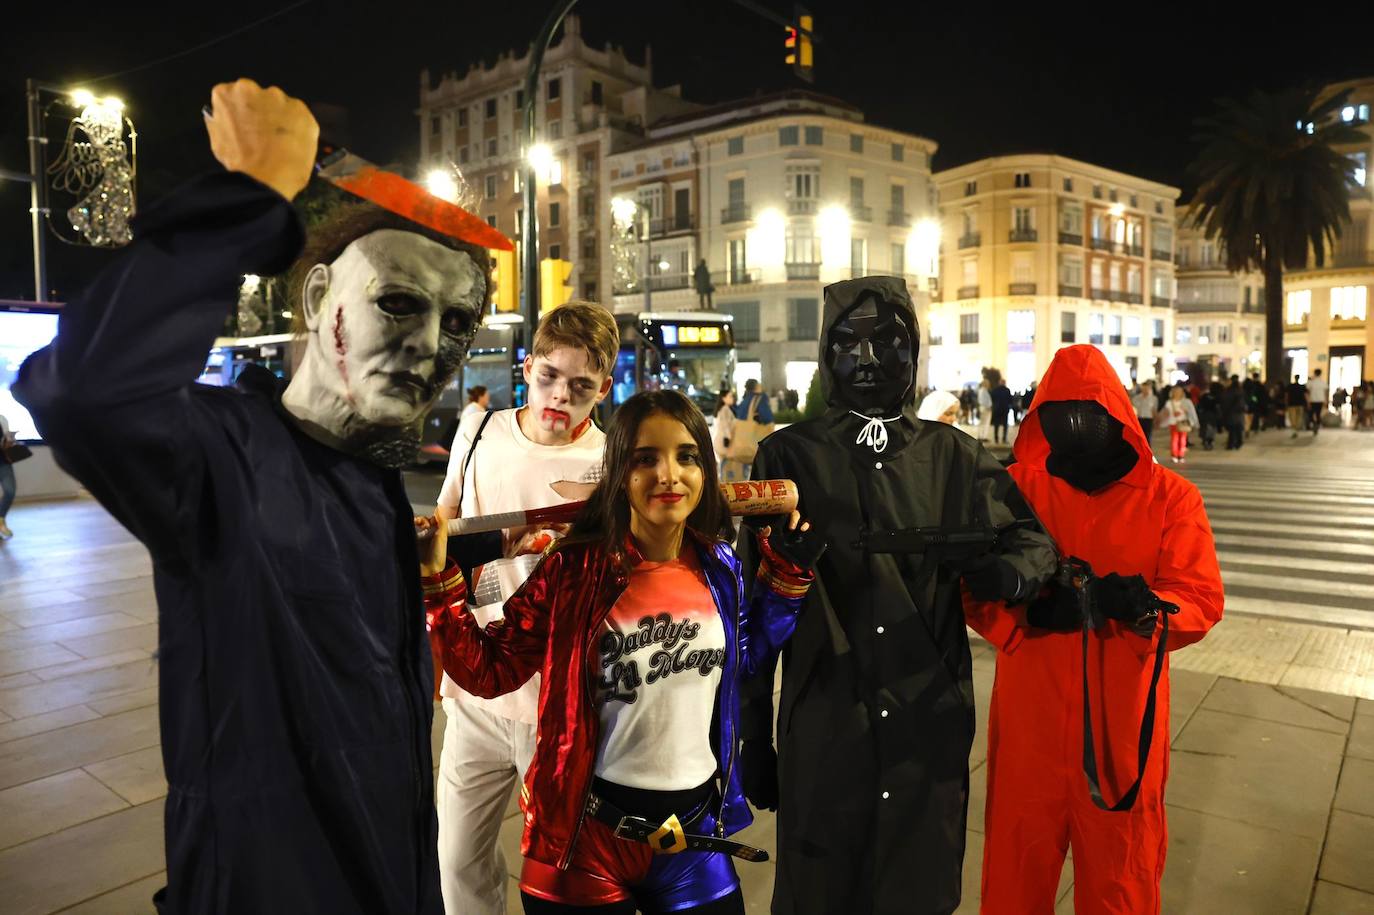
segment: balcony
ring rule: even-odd
[[[1018,295],[1035,295],[1037,287],[1035,283],[1010,283],[1008,287],[1008,294],[1013,296]]]
[[[1059,244],[1066,245],[1081,246],[1083,243],[1083,235],[1061,231],[1058,234]]]
[[[1028,228],[1012,228],[1009,233],[1009,241],[1013,243],[1022,242],[1037,242],[1038,234],[1037,230]]]
[[[894,226],[905,227],[910,225],[910,213],[905,211],[897,210],[889,210],[887,216],[887,222],[889,226]]]
[[[1122,303],[1126,303],[1128,299],[1128,295],[1125,291],[1113,289],[1108,291],[1108,299],[1113,302]]]
[[[752,217],[752,208],[748,203],[734,203],[722,209],[721,214],[721,220],[722,224],[728,224],[749,221]]]
[[[651,238],[660,238],[679,233],[693,231],[695,227],[695,221],[690,214],[681,214],[671,218],[655,218],[649,220],[649,232]]]
[[[850,203],[849,209],[851,220],[859,222],[872,222],[872,208],[859,204]]]
[[[744,285],[759,282],[759,270],[738,268],[725,271],[712,271],[711,276],[712,285],[718,288],[724,286]]]
[[[981,246],[981,233],[975,232],[971,232],[961,236],[958,240],[958,248],[962,249]]]
[[[1161,308],[1171,308],[1174,302],[1168,297],[1152,295],[1150,303],[1152,307]]]
[[[786,277],[788,281],[805,280],[818,280],[820,272],[820,263],[785,263]]]
[[[974,285],[972,286],[958,287],[957,299],[971,299],[978,298],[979,294],[979,286]]]
[[[818,202],[815,198],[807,198],[805,199],[789,199],[787,202],[788,215],[812,215],[817,212]]]
[[[1091,298],[1095,300],[1107,300],[1110,294],[1107,289],[1098,287],[1091,287]]]
[[[691,275],[686,273],[665,273],[648,277],[648,288],[655,292],[689,288],[691,284]]]
[[[1123,246],[1127,255],[1134,257],[1144,257],[1144,248],[1140,245],[1129,245],[1127,246]]]
[[[1113,242],[1108,238],[1091,237],[1089,240],[1089,246],[1092,250],[1105,251],[1110,252],[1113,248]]]
[[[1128,304],[1140,305],[1143,304],[1143,294],[1138,292],[1128,292],[1126,295],[1126,300]]]
[[[1068,297],[1081,297],[1083,290],[1081,286],[1069,285],[1061,283],[1058,287],[1058,295]]]
[[[1151,249],[1151,258],[1158,261],[1169,262],[1172,260],[1172,253],[1168,251],[1156,249]]]

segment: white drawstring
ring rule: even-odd
[[[855,440],[855,444],[867,444],[877,453],[884,451],[888,443],[888,435],[884,424],[900,420],[900,415],[889,418],[870,417],[851,410],[850,414],[867,421]]]

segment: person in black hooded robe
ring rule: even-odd
[[[744,785],[752,804],[778,811],[778,859],[773,904],[775,913],[945,913],[959,906],[968,790],[968,759],[975,728],[971,657],[961,602],[960,577],[975,597],[1016,601],[1035,594],[1056,568],[1055,550],[1000,463],[974,439],[950,425],[916,419],[914,370],[920,337],[913,306],[901,278],[866,277],[827,286],[819,359],[825,414],[778,431],[761,442],[752,473],[754,479],[787,478],[797,481],[804,515],[817,519],[830,546],[821,559],[796,632],[785,650],[775,756],[772,669],[745,684],[741,724]],[[868,552],[858,541],[891,531],[932,526],[953,530],[985,526],[1002,531],[995,545],[977,555]],[[743,555],[750,569],[758,558],[745,537]]]

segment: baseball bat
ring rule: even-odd
[[[787,514],[796,509],[798,502],[797,484],[790,480],[758,480],[722,483],[720,487],[732,515],[762,515]],[[550,507],[453,519],[448,524],[449,537],[532,525],[570,523],[585,505],[586,501],[573,501]],[[427,539],[429,532],[419,532],[420,539]]]

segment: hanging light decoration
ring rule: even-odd
[[[129,243],[132,238],[129,222],[135,211],[133,182],[135,171],[136,132],[132,123],[123,113],[123,103],[115,97],[98,98],[88,91],[78,90],[71,95],[70,103],[80,108],[79,114],[71,121],[60,157],[48,168],[53,188],[79,198],[66,214],[71,226],[92,246],[121,246]],[[126,126],[130,141],[125,142]]]
[[[624,197],[616,197],[611,200],[611,230],[610,241],[614,291],[622,293],[638,292],[641,280],[639,241],[637,227],[639,216],[639,206],[634,200]]]

